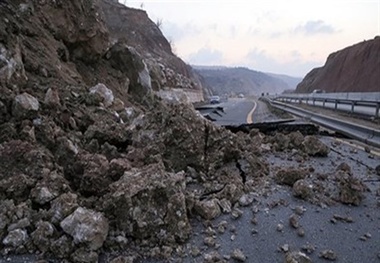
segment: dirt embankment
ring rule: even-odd
[[[374,38],[374,39],[362,42],[346,48],[329,55],[324,66],[320,68],[316,68],[309,72],[303,80],[297,87],[296,92],[301,93],[308,93],[314,90],[319,89],[329,92],[380,92],[380,37],[378,36]]]

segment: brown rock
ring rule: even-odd
[[[302,199],[306,199],[310,198],[313,194],[313,187],[311,183],[306,180],[302,179],[300,179],[295,182],[293,186],[293,195]]]
[[[184,241],[189,237],[191,229],[187,215],[184,191],[185,189],[185,177],[183,172],[175,173],[169,173],[165,171],[163,165],[154,164],[140,169],[135,168],[125,172],[123,176],[117,181],[110,185],[110,193],[105,196],[103,202],[104,211],[113,218],[118,229],[135,238],[144,239],[151,239],[165,243],[171,243],[180,241]]]
[[[351,173],[351,168],[347,163],[343,162],[336,168],[336,171],[340,171],[339,170],[349,173]]]
[[[95,251],[87,250],[87,249],[82,247],[74,251],[74,252],[71,256],[71,260],[75,263],[97,263],[99,258],[97,253]]]
[[[108,89],[104,84],[100,83],[90,88],[89,92],[91,93],[89,94],[96,94],[100,96],[105,107],[107,107],[111,106],[114,100],[114,98],[112,90]]]
[[[95,250],[101,247],[106,238],[108,234],[108,220],[100,213],[80,207],[78,207],[74,212],[63,220],[60,225],[65,232],[73,237],[74,244],[86,244],[90,249]]]
[[[12,114],[14,116],[19,118],[23,118],[34,117],[39,109],[39,103],[37,99],[33,96],[25,92],[21,94],[16,96],[13,103]]]
[[[205,219],[209,220],[213,219],[217,217],[222,213],[218,204],[218,200],[216,199],[211,199],[213,200],[201,201],[197,202],[195,205],[195,211]]]
[[[314,136],[306,136],[302,144],[304,152],[311,156],[321,156],[323,157],[327,156],[330,151],[329,147],[327,146],[319,140]]]
[[[293,186],[295,182],[301,179],[303,179],[307,176],[308,172],[307,170],[301,169],[289,168],[291,169],[282,169],[277,172],[276,175],[275,179],[277,183],[286,185]]]
[[[294,214],[292,214],[289,218],[289,222],[290,226],[296,229],[298,229],[300,226],[299,221],[300,217],[298,215]]]
[[[27,231],[23,229],[14,229],[16,230],[9,231],[8,235],[3,239],[3,245],[8,246],[15,248],[19,247],[25,244],[29,238]]]
[[[320,257],[327,260],[334,261],[337,259],[337,255],[336,254],[333,250],[329,249],[321,251],[320,255],[318,256]]]
[[[339,183],[339,201],[345,204],[352,204],[358,206],[361,202],[364,197],[363,192],[367,189],[363,182],[359,179],[354,177],[353,175],[345,173],[337,173],[336,177]]]
[[[59,94],[58,90],[53,88],[49,88],[45,95],[44,102],[47,105],[53,107],[57,107],[61,106]]]
[[[243,252],[239,249],[234,249],[232,253],[231,254],[231,258],[239,262],[244,262],[246,261],[246,257]]]
[[[36,245],[38,249],[42,252],[47,252],[50,248],[51,240],[55,231],[55,229],[53,225],[49,222],[43,221],[41,221],[37,223],[35,231],[31,233],[31,237],[34,245]]]
[[[285,263],[312,263],[312,261],[308,256],[301,252],[297,251],[293,251],[286,254],[285,259]]]

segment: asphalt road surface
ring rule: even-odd
[[[258,123],[278,119],[274,114],[269,111],[267,106],[263,101],[256,100],[249,98],[231,98],[226,101],[216,105],[207,105],[205,106],[218,107],[222,107],[225,113],[216,114],[212,114],[212,118],[214,118],[217,125],[238,125],[248,123]]]

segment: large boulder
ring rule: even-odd
[[[101,248],[108,234],[109,227],[107,218],[101,213],[90,210],[82,207],[78,207],[74,212],[63,220],[60,224],[63,230],[72,237],[75,244],[83,244],[87,245],[89,249],[95,250]]]
[[[303,149],[308,155],[313,156],[317,156],[326,157],[330,151],[330,148],[327,146],[317,138],[314,136],[307,136],[303,139],[305,140],[302,142]]]
[[[139,239],[150,239],[165,243],[183,242],[189,237],[191,228],[187,217],[184,190],[185,192],[185,178],[183,172],[175,173],[170,173],[165,171],[163,166],[159,164],[154,164],[140,169],[133,169],[124,173],[121,179],[110,185],[110,194],[106,195],[104,199],[104,208],[107,214],[115,223],[115,227],[122,231],[125,231],[126,235]]]

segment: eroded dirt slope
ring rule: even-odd
[[[359,43],[330,54],[324,66],[320,68],[316,68],[309,72],[297,87],[296,91],[300,93],[308,93],[314,90],[319,89],[329,92],[380,92],[380,37],[378,36],[373,39]]]

